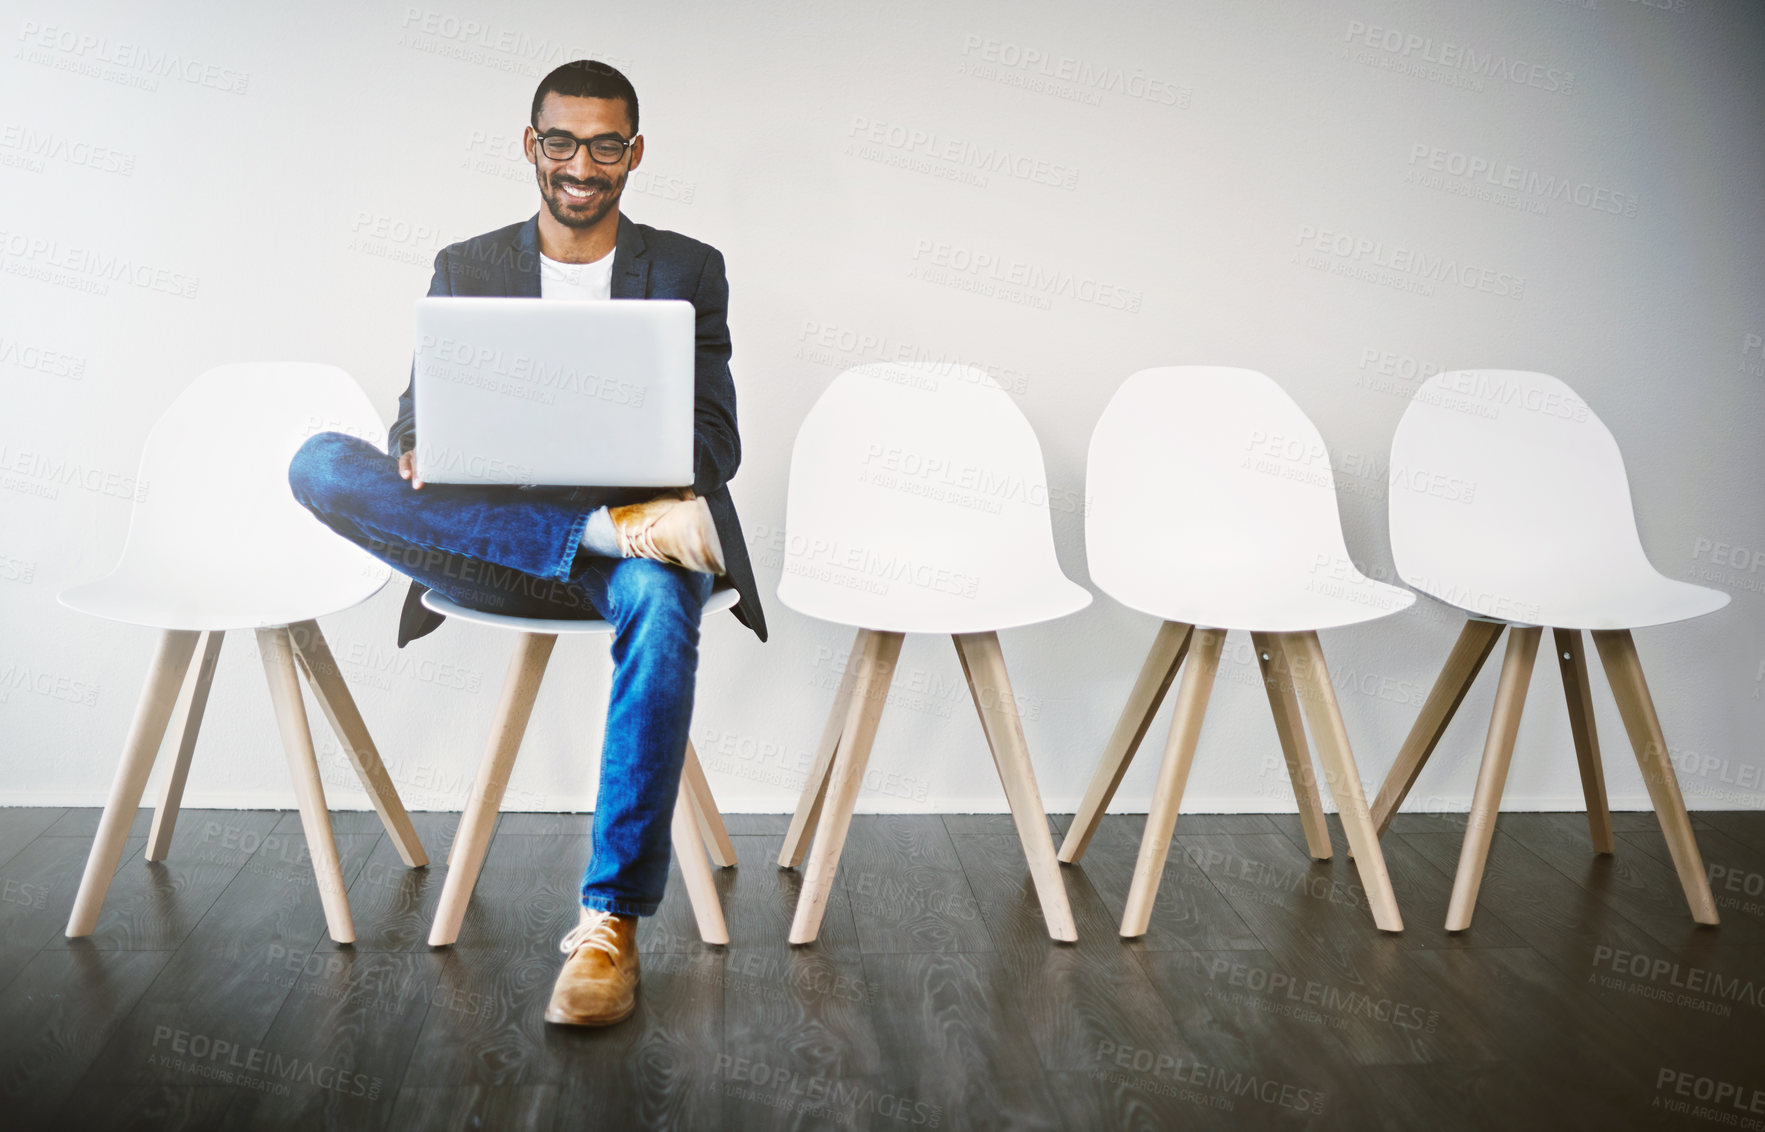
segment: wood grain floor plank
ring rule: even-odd
[[[978,906],[949,833],[938,815],[880,815],[853,822],[833,885],[844,895],[865,953],[992,951],[995,945],[975,910]]]
[[[1588,979],[1594,951],[1601,946],[1629,951],[1654,947],[1653,938],[1591,891],[1567,877],[1498,828],[1494,836],[1479,898],[1480,912],[1487,909],[1524,942],[1572,978]],[[1402,834],[1401,838],[1442,871],[1456,867],[1460,848],[1458,834]],[[1481,922],[1474,922],[1469,932],[1478,932]]]
[[[442,976],[447,958],[442,954],[370,953],[343,950],[327,954],[324,964],[301,971],[268,1032],[244,1054],[229,1058],[252,1087],[239,1087],[223,1127],[243,1129],[382,1128],[389,1121],[416,1039],[433,1011],[450,1018],[479,1005],[455,993]]]
[[[1464,827],[1462,815],[1399,814],[1382,844],[1407,921],[1400,937],[1375,931],[1337,827],[1332,862],[1311,862],[1296,814],[1182,816],[1148,936],[1124,941],[1115,933],[1145,818],[1106,816],[1081,866],[1061,868],[1080,934],[1074,945],[1048,940],[1012,820],[1005,814],[858,816],[818,942],[794,948],[785,941],[801,878],[774,865],[788,815],[731,816],[741,867],[714,873],[733,943],[702,945],[675,870],[661,912],[639,925],[645,977],[634,1017],[604,1030],[546,1026],[541,1013],[563,958],[556,941],[574,921],[590,826],[569,815],[527,815],[499,826],[457,946],[430,950],[425,937],[458,814],[413,814],[435,867],[407,870],[378,826],[339,820],[337,838],[360,938],[353,948],[329,942],[297,816],[282,812],[187,812],[167,864],[147,866],[130,843],[96,940],[67,942],[60,932],[97,813],[46,808],[1,815],[0,954],[0,1128],[695,1129],[1068,1128],[1665,1128],[1713,1126],[1676,1104],[1678,1076],[1758,1089],[1765,1023],[1765,821],[1751,814],[1699,813],[1698,834],[1725,922],[1694,930],[1652,814],[1614,815],[1618,854],[1595,857],[1582,813],[1502,814],[1471,930],[1441,930]],[[1058,838],[1072,815],[1049,816]]]
[[[1227,950],[1260,947],[1260,940],[1193,859],[1174,840],[1152,909],[1149,930],[1137,943],[1151,950]],[[1119,939],[1119,928],[1144,829],[1146,815],[1111,815],[1102,822],[1081,865],[1066,867],[1067,875],[1080,870],[1112,913],[1108,933]],[[1179,838],[1188,834],[1188,816],[1181,816],[1176,827]],[[1264,824],[1257,835],[1274,837],[1274,827]]]
[[[1479,910],[1475,932],[1449,933],[1444,927],[1454,874],[1442,871],[1420,855],[1398,835],[1381,840],[1381,849],[1403,914],[1405,931],[1393,938],[1405,949],[1452,949],[1523,946],[1523,941],[1486,910]],[[1360,877],[1348,855],[1348,844],[1339,823],[1328,821],[1333,854],[1331,861],[1315,863],[1312,873],[1329,877],[1333,884],[1358,890]],[[1269,815],[1285,837],[1303,850],[1306,845],[1303,829],[1296,815]]]
[[[0,869],[0,993],[4,991],[36,953],[61,938],[82,875],[89,843],[69,837],[39,837],[21,848]],[[144,836],[128,839],[118,866],[119,871],[139,859],[147,841]]]
[[[788,932],[802,887],[801,870],[778,868],[776,863],[786,831],[781,831],[760,835],[731,833],[740,864],[735,869],[715,871],[732,946],[761,950],[777,957],[796,950],[788,942]],[[856,958],[860,953],[860,942],[845,892],[836,885],[828,899],[820,931],[810,950],[832,958]]]
[[[1057,948],[1106,946],[1103,935],[1081,931],[1077,943],[1057,943],[1051,939],[1013,818],[1008,814],[946,815],[943,819],[973,900],[948,899],[943,909],[952,916],[977,919],[986,927],[995,950],[1010,959],[1033,961]],[[1063,866],[1060,872],[1076,922],[1095,923],[1107,918],[1107,910],[1081,870]]]
[[[410,813],[414,827],[431,860],[429,866],[416,869],[406,868],[390,838],[382,836],[359,871],[349,881],[349,901],[356,931],[355,948],[365,951],[426,951],[428,934],[445,876],[445,864],[459,820],[459,814],[419,811]],[[321,949],[334,949],[337,945],[327,937],[315,945]]]
[[[105,950],[156,950],[177,948],[262,845],[283,815],[278,811],[186,810],[180,815],[167,860],[150,863],[139,855],[129,856],[115,874],[94,932],[79,944]],[[67,947],[71,943],[64,937],[46,943],[46,948]]]
[[[120,951],[82,947],[73,950],[41,950],[26,965],[0,1001],[0,1097],[8,1129],[54,1128],[53,1115],[72,1094],[77,1082],[96,1061],[118,1026],[172,955],[170,951]]]
[[[381,833],[384,827],[377,812],[373,810],[334,810],[329,811],[334,835]],[[299,811],[290,811],[281,817],[274,828],[275,833],[302,834],[302,823]]]
[[[1047,1085],[1041,1055],[1021,1009],[1023,987],[988,954],[923,952],[913,953],[866,953],[863,960],[867,977],[877,988],[879,1000],[888,1005],[875,1015],[883,1070],[877,1075],[886,1091],[939,1107],[944,1120],[952,1127],[983,1129],[1062,1128],[1055,1097]]]
[[[18,852],[56,824],[66,811],[60,808],[6,807],[0,809],[0,868],[4,867]]]
[[[1199,951],[1147,951],[1136,956],[1174,1020],[1174,1031],[1150,1059],[1134,1050],[1103,1049],[1096,1067],[1149,1075],[1167,1084],[1184,1080],[1183,1068],[1206,1067],[1275,1081],[1291,1091],[1284,1107],[1302,1111],[1320,1107],[1308,1100],[1313,1094],[1334,1095],[1357,1073],[1359,1063],[1340,1035],[1351,1023],[1358,1000],[1334,987],[1296,977],[1265,950]]]
[[[558,1088],[551,1085],[505,1087],[464,1086],[452,1087],[426,1086],[401,1088],[387,1132],[470,1132],[487,1129],[547,1129],[557,1117]]]
[[[259,1044],[295,989],[313,986],[304,978],[340,964],[336,954],[316,946],[327,937],[325,919],[301,832],[268,834],[226,890],[218,897],[117,1028],[86,1085],[195,1085],[186,1066],[152,1056],[168,1033],[184,1033],[243,1049]],[[346,880],[363,866],[381,833],[341,836],[335,838]]]
[[[64,836],[90,839],[95,837],[103,807],[69,807],[58,811],[58,817],[43,831],[42,836]],[[130,828],[130,836],[147,838],[151,825],[152,812],[150,807],[143,804]]]
[[[1765,942],[1765,849],[1757,849],[1733,838],[1718,828],[1698,829],[1698,839],[1721,920],[1719,930],[1722,940],[1745,941],[1749,946]],[[1659,830],[1618,834],[1618,853],[1643,853],[1658,864],[1672,867],[1672,859],[1664,838]]]
[[[858,957],[837,960],[812,948],[795,948],[781,955],[772,947],[742,947],[728,947],[720,974],[724,1003],[722,1054],[807,1079],[863,1079],[881,1072],[881,1063],[873,1017],[886,1007]],[[651,966],[679,965],[687,959],[668,953]]]
[[[232,1088],[224,1086],[174,1086],[150,1085],[89,1087],[76,1090],[54,1119],[58,1128],[94,1132],[200,1132],[218,1127],[235,1097]]]
[[[1765,851],[1765,810],[1741,811],[1699,811],[1694,816],[1703,823],[1756,850]],[[1658,829],[1658,823],[1652,823],[1646,829]],[[1635,832],[1640,830],[1626,830],[1626,832]]]
[[[1642,832],[1628,832],[1616,835],[1613,855],[1594,854],[1588,842],[1586,821],[1583,815],[1556,813],[1517,813],[1503,815],[1501,825],[1508,835],[1577,884],[1591,892],[1658,941],[1667,946],[1684,946],[1711,932],[1692,919],[1675,869],[1647,852],[1637,852],[1630,838],[1647,836]],[[1765,941],[1756,926],[1743,921],[1729,935],[1756,943]]]

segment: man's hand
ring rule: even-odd
[[[423,481],[416,477],[414,465],[415,454],[414,448],[403,453],[398,457],[398,470],[401,477],[410,480],[413,489],[420,489],[423,485]]]

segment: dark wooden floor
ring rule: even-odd
[[[587,849],[585,815],[504,815],[457,947],[435,952],[424,943],[457,814],[416,815],[435,868],[405,871],[371,813],[336,815],[359,941],[350,949],[329,943],[295,814],[188,811],[168,863],[144,863],[145,812],[92,939],[70,943],[61,934],[97,820],[93,810],[4,809],[0,824],[0,1128],[485,1129],[559,1128],[1505,1128],[1765,1127],[1765,813],[1694,816],[1724,920],[1719,930],[1693,926],[1652,815],[1617,814],[1618,854],[1596,858],[1580,814],[1503,816],[1473,928],[1455,937],[1441,929],[1462,829],[1450,818],[1400,816],[1383,845],[1407,925],[1399,937],[1377,933],[1340,840],[1334,862],[1309,863],[1296,817],[1184,815],[1147,937],[1127,943],[1116,935],[1142,819],[1109,818],[1082,865],[1064,870],[1082,939],[1059,946],[1046,937],[1009,819],[999,816],[857,818],[818,946],[792,949],[784,942],[799,878],[774,866],[784,818],[731,817],[741,865],[720,877],[733,943],[725,950],[700,945],[677,877],[661,914],[642,923],[644,978],[638,1014],[617,1028],[577,1032],[541,1022]]]

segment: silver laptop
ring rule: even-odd
[[[435,483],[589,486],[688,486],[693,482],[694,307],[685,300],[567,300],[502,297],[427,297],[417,301],[414,391],[417,479]]]

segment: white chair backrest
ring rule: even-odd
[[[202,373],[167,408],[148,434],[137,474],[144,496],[135,504],[120,561],[108,576],[64,592],[64,604],[106,617],[165,628],[237,628],[285,624],[348,608],[374,594],[390,578],[390,568],[323,525],[292,497],[287,472],[294,453],[311,434],[334,430],[362,437],[384,450],[384,424],[359,385],[343,369],[319,363],[267,362],[221,365]]]
[[[953,633],[993,630],[1042,621],[1084,608],[1092,595],[1063,575],[1055,554],[1047,483],[1039,444],[1028,421],[1003,389],[981,369],[959,365],[879,363],[854,368],[836,377],[799,426],[791,460],[779,600],[794,610],[828,621],[888,631]]]
[[[1544,373],[1509,370],[1461,370],[1436,374],[1417,390],[1398,425],[1392,444],[1389,519],[1395,563],[1402,579],[1423,592],[1494,619],[1567,627],[1631,627],[1698,615],[1727,602],[1719,592],[1663,578],[1649,562],[1640,542],[1622,456],[1612,434],[1584,400],[1562,381]]]
[[[1330,456],[1320,433],[1296,402],[1275,381],[1255,370],[1214,366],[1171,366],[1142,370],[1129,377],[1113,396],[1093,431],[1088,455],[1086,544],[1090,574],[1097,586],[1125,605],[1169,619],[1220,628],[1299,632],[1370,620],[1408,606],[1414,595],[1365,577],[1350,559],[1341,528]]]

